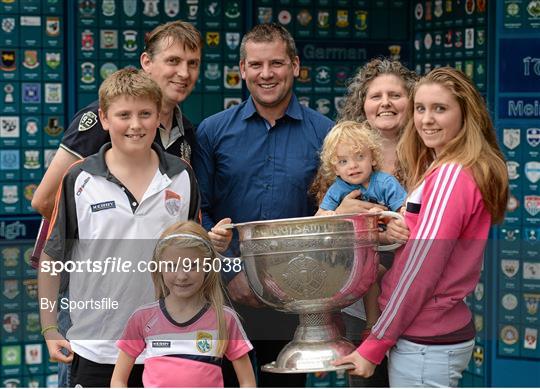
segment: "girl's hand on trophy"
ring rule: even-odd
[[[361,376],[366,378],[371,377],[374,373],[376,365],[364,358],[355,350],[347,356],[337,359],[331,363],[336,366],[347,364],[352,364],[356,367],[353,369],[351,368],[348,372],[349,374]]]
[[[405,222],[401,220],[397,219],[390,219],[387,224],[386,237],[390,243],[406,243],[409,237],[410,232]]]
[[[232,229],[221,228],[221,225],[228,224],[232,222],[230,218],[224,218],[215,225],[209,232],[209,236],[217,252],[223,254],[227,249],[229,245],[232,238]]]

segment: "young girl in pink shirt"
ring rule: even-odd
[[[136,358],[144,352],[144,362],[143,383],[145,387],[224,387],[220,361],[224,356],[231,360],[241,387],[252,387],[256,385],[253,369],[248,354],[252,347],[235,312],[224,304],[217,255],[205,230],[195,222],[187,221],[170,226],[162,235],[155,249],[153,260],[149,265],[159,301],[141,307],[132,314],[121,338],[117,343],[120,350],[111,382],[111,387],[125,387]]]
[[[484,250],[491,225],[502,221],[508,194],[507,170],[484,101],[469,79],[459,71],[448,67],[435,69],[419,81],[413,91],[410,120],[398,145],[398,157],[404,168],[408,193],[405,216],[405,226],[390,222],[387,236],[407,242],[396,256],[393,266],[383,279],[379,301],[382,313],[367,339],[353,353],[335,362],[339,364],[350,362],[356,366],[352,374],[369,377],[388,351],[390,387],[436,386],[455,387],[470,359],[474,344],[475,330],[470,311],[462,299],[474,290],[480,276]]]

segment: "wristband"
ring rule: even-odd
[[[56,325],[51,325],[47,326],[41,330],[41,335],[43,335],[48,331],[53,329],[58,330],[58,326]]]

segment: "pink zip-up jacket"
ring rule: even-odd
[[[370,335],[357,349],[361,356],[376,364],[380,363],[389,349],[395,344],[400,336],[430,337],[448,334],[465,327],[471,321],[471,314],[463,299],[473,291],[479,279],[482,266],[483,254],[491,224],[491,217],[484,204],[481,193],[471,173],[458,164],[444,164],[429,174],[420,186],[409,195],[406,207],[405,220],[410,232],[409,240],[396,256],[393,266],[383,278],[379,302],[382,312]]]

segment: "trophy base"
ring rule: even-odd
[[[349,354],[357,348],[354,345],[343,338],[324,342],[308,343],[293,341],[285,346],[278,356],[276,361],[262,366],[261,369],[266,372],[283,374],[302,373],[323,372],[353,369],[356,367],[352,364],[335,366],[330,362]]]

